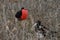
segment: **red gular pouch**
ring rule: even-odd
[[[28,10],[26,9],[22,9],[22,14],[20,18],[22,20],[26,20],[28,16]]]

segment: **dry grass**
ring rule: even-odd
[[[57,31],[59,33],[55,34],[55,37],[54,38],[52,37],[49,39],[50,36],[48,36],[43,40],[60,40],[60,29],[59,31],[60,27],[60,0],[0,0],[0,40],[35,40],[37,39],[35,33],[31,31],[31,28],[35,21],[36,22],[38,19],[41,20],[43,25],[50,29],[54,31]],[[23,21],[24,22],[18,21],[16,20],[15,17],[16,12],[22,8],[20,7],[24,7],[23,6],[27,9],[29,10],[29,16],[27,20],[26,18],[25,22]],[[25,26],[25,30],[24,28],[25,31],[23,36],[23,30],[22,25]],[[24,25],[22,24],[25,23]],[[23,38],[24,36],[24,39]]]

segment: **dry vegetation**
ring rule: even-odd
[[[0,40],[37,40],[35,33],[30,30],[35,21],[39,20],[37,19],[41,20],[43,25],[50,29],[54,31],[57,31],[59,33],[55,34],[55,37],[48,36],[44,39],[42,40],[60,40],[60,29],[59,31],[60,27],[60,0],[0,0]],[[27,19],[23,21],[17,21],[15,17],[16,12],[22,8],[20,7],[24,7],[29,10],[29,15],[28,19]],[[23,32],[23,28],[21,27],[25,27],[24,30],[24,34]]]

